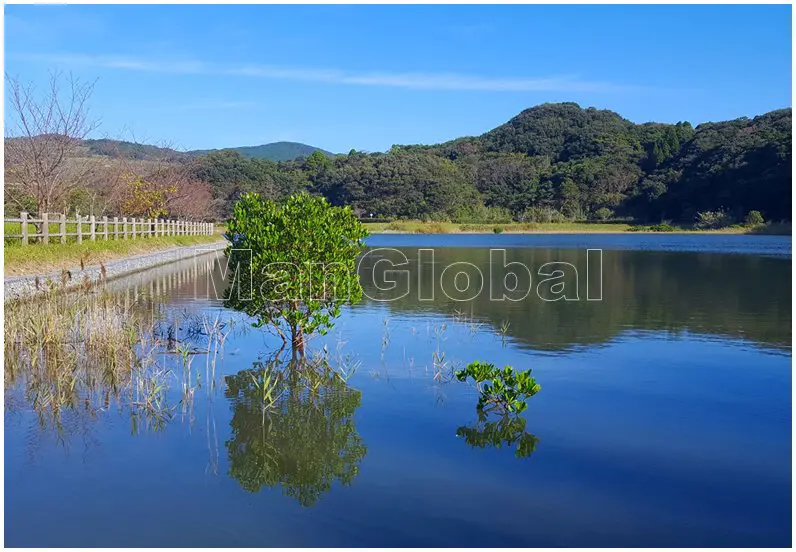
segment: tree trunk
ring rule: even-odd
[[[291,327],[292,331],[292,349],[294,358],[299,357],[304,357],[305,351],[305,343],[303,329],[299,326]]]

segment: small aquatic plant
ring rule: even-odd
[[[505,347],[506,345],[506,340],[511,323],[507,320],[502,320],[499,330],[501,337],[502,346]]]
[[[432,357],[434,372],[434,381],[442,381],[443,379],[444,372],[448,364],[445,358],[447,353],[438,349],[433,352]]]
[[[506,366],[502,370],[489,363],[476,361],[467,365],[464,369],[456,371],[454,375],[459,381],[464,382],[472,378],[480,394],[477,408],[479,412],[488,413],[494,410],[507,414],[517,414],[523,412],[527,406],[527,399],[537,393],[541,388],[531,375],[531,369],[521,372],[516,371],[510,366]]]
[[[280,373],[274,369],[271,363],[264,363],[260,362],[255,364],[255,369],[251,375],[256,395],[261,401],[261,406],[264,411],[271,409],[275,404],[279,396],[277,392],[280,380]]]

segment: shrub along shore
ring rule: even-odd
[[[411,220],[402,221],[363,223],[370,233],[415,233],[420,234],[511,233],[534,234],[579,233],[588,234],[633,232],[640,233],[684,233],[703,234],[707,233],[730,234],[758,234],[791,235],[791,224],[763,224],[751,226],[737,225],[714,229],[702,229],[694,227],[678,226],[663,224],[649,226],[636,224],[622,223],[559,222],[553,223],[526,223],[512,222],[508,223],[476,224]]]

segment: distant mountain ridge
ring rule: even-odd
[[[123,156],[127,158],[139,160],[162,160],[177,161],[218,151],[236,151],[242,156],[254,159],[264,159],[276,162],[283,161],[289,161],[302,157],[307,157],[317,150],[331,157],[335,155],[323,149],[301,143],[283,141],[253,146],[248,146],[200,150],[181,151],[171,148],[118,140],[104,139],[89,139],[82,142],[87,154],[114,157]]]
[[[289,161],[301,157],[307,157],[316,151],[320,151],[328,156],[334,156],[334,154],[320,148],[302,143],[285,141],[280,141],[271,143],[254,146],[246,146],[216,149],[210,150],[195,150],[187,152],[190,155],[204,155],[216,151],[226,151],[230,150],[235,151],[246,157],[257,159],[265,159],[277,162],[280,161]]]

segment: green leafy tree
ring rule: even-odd
[[[755,226],[760,225],[764,223],[764,219],[760,211],[756,210],[751,210],[747,215],[745,219],[746,226]]]
[[[356,260],[363,247],[363,239],[368,233],[353,214],[350,207],[333,207],[326,199],[304,192],[290,197],[283,205],[252,193],[244,194],[234,207],[225,236],[230,243],[226,250],[229,260],[231,284],[226,305],[256,318],[255,326],[273,328],[286,343],[289,335],[294,355],[304,355],[305,335],[317,332],[324,334],[331,328],[343,305],[355,303],[361,299],[362,291],[356,269]]]
[[[318,171],[332,167],[332,162],[321,150],[316,150],[306,158],[305,164],[306,168],[312,171]]]
[[[594,214],[597,219],[601,221],[605,221],[610,220],[614,213],[611,209],[604,207],[600,207],[602,208],[597,209]]]

